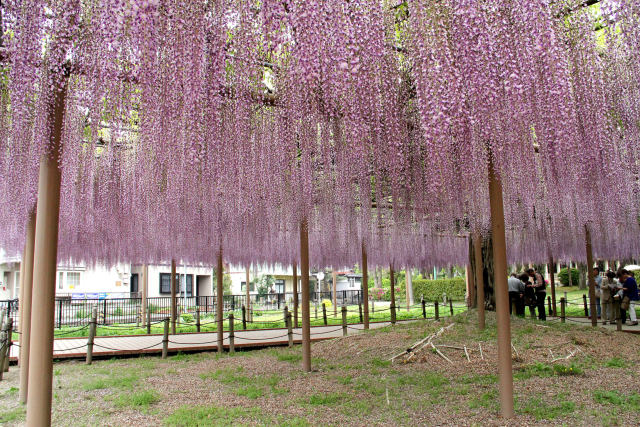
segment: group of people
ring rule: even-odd
[[[640,295],[637,283],[634,277],[634,273],[621,268],[617,273],[612,271],[607,271],[603,278],[599,268],[595,267],[593,272],[595,279],[597,317],[602,319],[603,324],[616,322],[614,304],[620,301],[622,323],[626,323],[627,313],[630,319],[630,326],[638,325],[635,307],[640,300]],[[510,306],[510,314],[515,310],[517,316],[525,316],[525,307],[529,307],[531,316],[535,317],[537,309],[538,320],[546,320],[545,302],[546,298],[546,282],[542,275],[530,267],[526,272],[522,274],[512,273],[508,280],[508,286]]]
[[[596,308],[598,317],[602,319],[603,324],[612,323],[616,321],[614,307],[614,303],[620,302],[622,323],[626,323],[628,311],[631,326],[638,325],[637,317],[635,307],[640,299],[637,282],[634,277],[634,273],[624,269],[619,270],[616,274],[612,271],[607,271],[604,278],[600,274],[600,270],[596,267],[593,271],[596,283]]]
[[[510,314],[515,309],[516,315],[521,316],[525,316],[525,307],[529,307],[531,315],[535,316],[536,309],[538,313],[538,319],[542,320],[546,320],[545,300],[546,300],[546,282],[541,274],[537,272],[533,268],[529,268],[526,272],[519,275],[516,273],[512,273],[508,280],[508,286],[510,305]]]

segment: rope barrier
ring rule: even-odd
[[[55,350],[58,352],[64,352],[79,349],[85,347],[87,347],[87,344],[85,343],[81,345],[76,347],[61,349]],[[54,356],[55,358],[55,355]]]
[[[105,346],[95,343],[94,342],[94,346],[113,351],[139,351],[149,349],[153,347],[155,347],[159,345],[162,345],[162,341],[159,341],[161,342],[146,347],[134,349],[118,349]]]

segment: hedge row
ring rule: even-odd
[[[425,300],[430,301],[441,300],[444,293],[446,293],[448,299],[461,300],[465,299],[466,287],[465,278],[453,278],[451,279],[439,279],[435,280],[419,279],[413,279],[413,292],[415,300],[417,301],[424,295]]]

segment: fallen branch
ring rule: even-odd
[[[448,326],[440,328],[437,332],[426,337],[413,344],[413,345],[406,350],[388,359],[392,363],[397,359],[403,356],[408,356],[405,361],[411,360],[416,353],[426,346],[430,344],[432,340],[438,337],[448,329],[455,325],[455,323],[451,323]]]
[[[562,360],[567,360],[572,357],[578,352],[576,351],[571,351],[570,354],[565,357],[561,357],[553,359],[551,362],[552,363]]]
[[[469,354],[467,350],[466,346],[464,346],[464,351],[467,359],[469,363],[470,361],[470,359]]]
[[[436,353],[446,360],[451,364],[453,365],[454,363],[441,352],[437,348],[432,342],[430,344],[432,348],[436,351]]]
[[[519,360],[519,354],[514,345],[513,344],[512,342],[511,345],[511,346],[516,355],[516,356]]]
[[[484,360],[482,348],[480,342],[479,344],[479,348],[481,359]]]

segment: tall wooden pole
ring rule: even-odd
[[[245,304],[247,316],[248,316],[250,321],[252,321],[251,303],[250,292],[250,266],[251,265],[247,264],[245,273],[246,275],[245,284],[246,282],[246,302]]]
[[[173,258],[171,261],[171,269],[170,288],[171,296],[170,307],[171,329],[171,334],[176,334],[177,308],[176,282],[176,263]]]
[[[412,272],[411,268],[406,268],[405,273],[406,296],[407,308],[407,310],[410,310],[410,308],[414,303],[414,299],[412,283]]]
[[[20,322],[19,326],[20,334],[20,354],[19,356],[20,374],[19,402],[23,403],[27,402],[28,391],[30,338],[31,327],[31,318],[33,275],[34,249],[35,241],[36,214],[34,209],[29,216],[24,252],[21,265],[21,285],[20,292],[21,296],[19,301],[20,313]]]
[[[293,298],[294,320],[294,327],[297,328],[299,327],[299,321],[298,317],[299,311],[298,285],[297,265],[296,261],[293,264]]]
[[[310,335],[310,315],[309,276],[309,255],[308,232],[308,224],[306,219],[302,219],[300,226],[300,254],[302,307],[302,340],[303,362],[303,369],[306,373],[311,371],[311,358]]]
[[[591,235],[589,226],[585,223],[585,232],[587,264],[589,287],[590,311],[591,323],[593,327],[597,327],[596,293],[595,295],[595,280],[593,268],[594,263],[592,249]]]
[[[489,188],[494,266],[494,279],[495,289],[498,350],[499,390],[502,417],[506,419],[514,416],[513,387],[509,302],[508,292],[506,246],[502,184],[500,179],[497,175],[490,156],[489,163]]]
[[[395,274],[394,269],[392,265],[391,264],[389,268],[390,274],[390,297],[391,319],[394,319],[395,315],[396,306],[395,293]]]
[[[549,262],[548,267],[550,278],[550,283],[552,303],[552,315],[557,316],[556,298],[555,279],[555,264],[552,256],[549,256]]]
[[[369,329],[369,309],[368,286],[368,275],[367,256],[366,247],[364,241],[362,243],[362,288],[363,310],[363,329]]]
[[[473,244],[475,264],[475,276],[476,290],[478,321],[478,326],[481,331],[485,328],[485,304],[484,283],[483,268],[482,245],[482,238],[480,232],[473,235]]]
[[[223,270],[222,247],[221,245],[218,251],[216,271],[216,319],[217,341],[217,347],[220,354],[223,350],[223,335],[224,331],[223,318],[224,311],[223,306]]]
[[[337,273],[333,267],[332,272],[332,276],[333,290],[332,294],[333,298],[332,297],[332,302],[334,309],[334,317],[337,318]],[[344,301],[343,304],[344,306]]]
[[[141,303],[141,324],[146,327],[147,317],[147,312],[148,306],[147,302],[148,294],[148,264],[144,264],[142,271],[142,280]]]
[[[31,314],[30,358],[29,362],[28,395],[26,421],[27,426],[47,426],[51,424],[51,411],[55,298],[55,287],[56,275],[61,173],[59,165],[64,118],[65,102],[67,91],[67,81],[60,87],[56,87],[49,104],[46,129],[50,129],[48,151],[42,155],[39,174],[34,253],[33,283],[35,287],[32,297],[32,307],[37,307]]]

